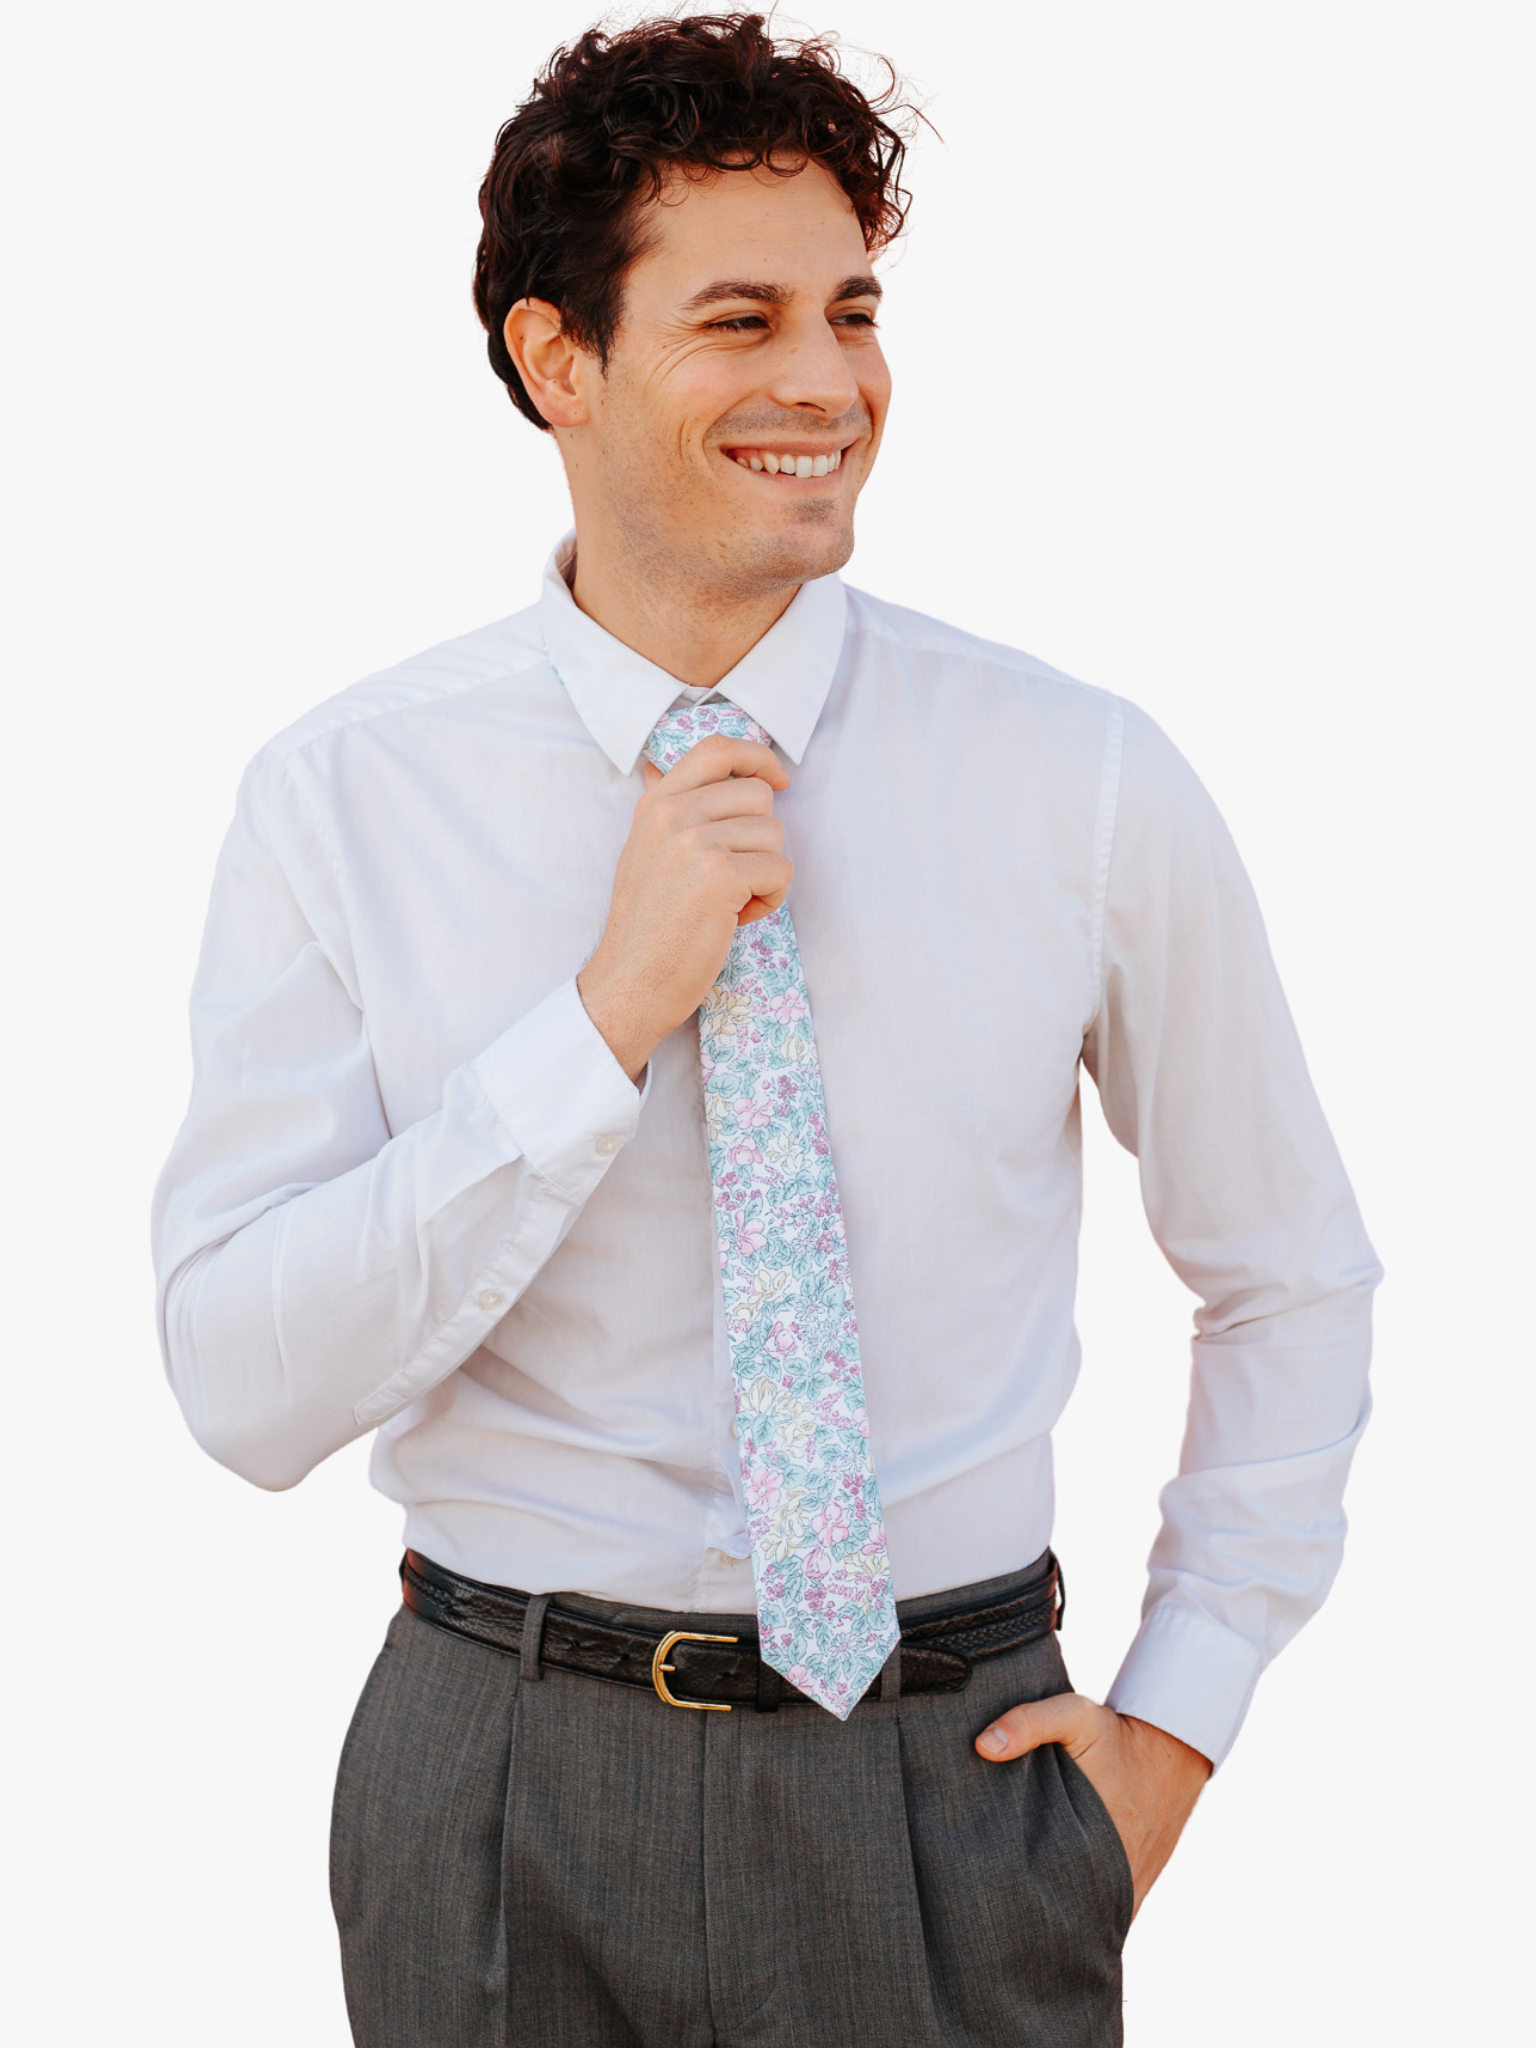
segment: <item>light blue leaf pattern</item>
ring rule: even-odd
[[[800,956],[787,908],[737,932],[724,969],[699,1013],[701,1061],[718,1245],[734,1381],[740,1457],[763,1657],[801,1691],[845,1719],[894,1649],[899,1633],[867,1420],[844,1228],[828,1139],[823,1092]],[[723,701],[671,712],[654,728],[645,752],[665,772],[710,733],[767,743],[768,734],[738,708]]]

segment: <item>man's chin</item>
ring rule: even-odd
[[[852,521],[836,515],[836,508],[825,504],[809,504],[799,509],[793,524],[741,536],[737,544],[726,551],[721,567],[739,573],[744,590],[805,583],[841,570],[855,550]]]

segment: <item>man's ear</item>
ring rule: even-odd
[[[504,343],[537,411],[554,428],[569,428],[585,424],[590,414],[583,392],[583,370],[593,360],[565,335],[557,307],[541,299],[523,298],[510,309],[504,324]]]

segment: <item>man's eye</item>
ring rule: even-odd
[[[835,324],[873,330],[877,324],[874,315],[861,311],[856,311],[835,317]]]
[[[711,323],[711,327],[716,331],[743,331],[766,328],[767,322],[760,313],[729,318]]]

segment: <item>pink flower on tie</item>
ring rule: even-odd
[[[768,1006],[770,1014],[781,1024],[788,1025],[809,1015],[809,1006],[800,990],[792,986],[779,994]]]
[[[766,1347],[780,1358],[785,1358],[793,1354],[797,1347],[798,1339],[796,1331],[781,1319],[776,1319],[766,1339]]]
[[[831,1570],[833,1562],[830,1552],[822,1546],[816,1546],[807,1556],[805,1562],[805,1570],[808,1576],[822,1578]]]
[[[732,1104],[738,1123],[744,1129],[760,1128],[771,1122],[773,1113],[770,1106],[750,1099],[743,1099]]]
[[[749,1257],[761,1251],[766,1240],[766,1230],[760,1222],[749,1221],[738,1224],[737,1237],[738,1249],[743,1257]]]
[[[825,1544],[829,1546],[845,1541],[849,1533],[849,1524],[844,1510],[840,1503],[834,1501],[812,1517],[812,1525],[822,1537]]]
[[[777,1506],[783,1491],[781,1479],[775,1469],[765,1466],[759,1466],[745,1476],[744,1484],[748,1503],[755,1510],[770,1512]]]

